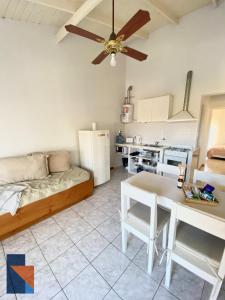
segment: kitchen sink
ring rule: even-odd
[[[163,145],[149,144],[145,144],[142,146],[150,147],[154,147],[158,148],[165,147]]]

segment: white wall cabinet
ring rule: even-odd
[[[172,109],[173,99],[172,95],[167,95],[165,96],[153,98],[138,100],[137,111],[137,122],[162,122],[167,121],[170,117],[172,113]]]

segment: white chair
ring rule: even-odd
[[[216,300],[218,296],[225,274],[225,223],[208,215],[202,213],[184,205],[174,203],[174,206],[172,210],[171,215],[169,234],[168,250],[166,276],[165,284],[168,289],[170,285],[173,262],[177,263],[206,281],[213,285],[213,288],[210,296],[210,300]],[[177,225],[177,221],[181,221],[178,226]]]
[[[206,172],[195,169],[194,171],[193,182],[195,184],[198,182],[208,183],[209,184],[214,185],[218,187],[225,187],[225,175],[213,173],[211,172]]]
[[[174,175],[178,177],[180,174],[180,172],[179,167],[171,165],[169,165],[158,162],[157,165],[157,174],[161,175],[168,174]]]
[[[126,182],[121,182],[121,218],[122,240],[122,249],[125,253],[127,248],[128,233],[132,233],[146,243],[148,247],[148,273],[151,274],[152,272],[154,261],[154,254],[156,250],[156,240],[163,230],[164,239],[163,237],[164,248],[166,248],[167,231],[170,215],[168,212],[158,207],[157,206],[157,198],[156,194],[149,192],[143,190]],[[134,199],[137,203],[134,206],[130,207],[130,199]]]

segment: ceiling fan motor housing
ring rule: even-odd
[[[118,39],[111,39],[108,41],[106,41],[104,45],[105,45],[105,51],[109,54],[115,53],[113,54],[115,54],[122,51],[123,50],[123,46],[120,40]]]

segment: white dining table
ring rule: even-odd
[[[206,214],[215,219],[217,219],[225,223],[225,192],[220,191],[216,190],[215,194],[220,203],[216,206],[210,206],[198,204],[192,204],[185,202],[185,195],[183,191],[177,187],[177,181],[176,179],[144,171],[136,174],[122,182],[123,185],[130,184],[146,191],[157,194],[157,202],[159,206],[168,210],[171,210],[174,202],[180,202],[185,205],[204,214]],[[123,192],[121,192],[121,199],[123,200]],[[121,211],[125,211],[122,206]],[[123,202],[122,200],[121,204],[123,207]]]

